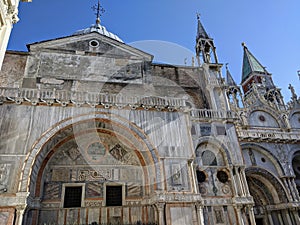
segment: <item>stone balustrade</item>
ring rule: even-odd
[[[215,120],[235,120],[238,118],[235,112],[231,111],[212,110],[210,109],[195,109],[191,110],[190,114],[193,119],[202,120],[210,120],[208,121]]]
[[[154,108],[158,110],[166,109],[171,110],[177,110],[186,108],[186,100],[182,98],[177,98],[154,96],[133,96],[117,94],[113,94],[90,92],[77,92],[64,90],[30,89],[6,88],[0,88],[0,105],[7,101],[14,102],[18,104],[22,104],[24,102],[28,102],[34,105],[41,103],[46,103],[47,105],[51,105],[55,103],[58,103],[64,106],[71,104],[78,106],[85,104],[95,107],[98,105],[103,105],[106,109],[112,106],[116,106],[120,108],[127,106],[129,106],[133,109],[140,107],[147,109]]]

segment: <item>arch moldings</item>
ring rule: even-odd
[[[270,172],[262,168],[258,167],[249,167],[245,169],[245,173],[247,177],[253,177],[258,178],[256,177],[260,176],[264,179],[269,181],[272,184],[276,191],[279,199],[281,203],[287,203],[288,201],[288,195],[286,190],[280,180]]]
[[[248,149],[253,149],[263,154],[267,155],[267,156],[271,161],[277,170],[277,171],[280,176],[284,176],[285,172],[285,171],[282,165],[275,155],[270,151],[268,149],[261,146],[257,144],[249,143],[243,143],[245,144],[241,144],[241,147],[242,151]]]
[[[210,144],[220,150],[226,154],[223,154],[225,158],[226,159],[224,159],[227,164],[227,161],[230,166],[232,163],[232,161],[230,153],[227,147],[221,142],[215,138],[211,137],[201,137],[198,141],[198,143],[196,147],[195,151],[202,145],[206,143]]]
[[[271,117],[276,121],[277,121],[279,128],[286,128],[286,125],[284,121],[283,122],[282,114],[278,113],[277,111],[272,108],[268,106],[264,105],[265,106],[257,106],[250,109],[247,114],[248,120],[249,121],[251,115],[255,113],[256,112],[263,112],[267,114]]]
[[[51,142],[52,145],[54,145],[58,142],[63,131],[73,132],[74,127],[78,124],[82,124],[88,121],[107,121],[113,124],[118,129],[122,129],[129,135],[139,141],[139,143],[143,146],[143,150],[147,150],[150,157],[151,163],[155,169],[156,173],[156,182],[160,183],[162,179],[161,176],[161,170],[160,159],[158,155],[158,151],[152,144],[145,133],[139,128],[135,125],[129,121],[119,116],[110,113],[102,112],[98,112],[96,113],[86,114],[73,117],[65,119],[54,125],[41,135],[41,137],[34,143],[25,160],[23,164],[18,187],[18,192],[30,192],[30,185],[37,177],[41,166],[51,149],[46,146]]]

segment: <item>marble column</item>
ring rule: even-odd
[[[236,167],[234,167],[235,171],[235,175],[236,173],[235,177],[236,179],[239,192],[237,193],[241,196],[244,196],[242,185],[241,180],[239,174],[238,168]]]
[[[242,215],[241,208],[237,206],[234,206],[234,207],[236,211],[238,221],[238,225],[245,225],[243,219],[242,220]]]
[[[245,172],[245,168],[242,168],[241,170],[241,174],[244,185],[245,192],[246,196],[250,196],[250,193],[248,185],[246,178]]]
[[[15,224],[17,225],[21,225],[23,224],[23,220],[24,214],[26,207],[26,205],[20,205],[16,207],[16,218],[15,222],[16,220]]]
[[[291,184],[292,182],[294,192],[295,192],[297,202],[298,201],[300,201],[300,198],[296,183],[295,184],[295,180],[293,177],[291,180]]]
[[[235,179],[235,178],[232,171],[233,171],[233,168],[231,168],[230,171],[230,176],[233,178],[231,180],[233,181],[231,182],[232,184],[233,189],[232,187],[233,190],[233,196],[237,196],[238,193],[237,186]]]
[[[250,220],[250,224],[252,225],[256,225],[255,219],[254,210],[252,206],[248,206],[248,211]]]
[[[203,206],[199,203],[197,204],[196,205],[197,212],[198,224],[200,225],[204,225],[204,221],[203,210]]]
[[[165,203],[157,203],[156,205],[158,212],[158,225],[165,225]]]
[[[290,215],[288,210],[283,210],[283,213],[286,220],[286,223],[284,224],[289,225],[293,225],[292,221],[291,220]]]
[[[274,225],[271,213],[269,212],[267,212],[267,214],[268,220],[270,225]],[[279,215],[278,216],[279,218]],[[281,222],[281,224],[282,224],[282,223]]]
[[[293,201],[295,197],[294,196],[292,192],[293,192],[290,187],[288,180],[289,179],[285,177],[283,178],[282,179],[282,180],[284,184],[285,187],[287,188],[288,192],[287,192],[289,196]]]
[[[193,163],[193,160],[188,160],[188,163],[191,176],[191,180],[194,194],[195,193],[198,193],[197,184],[197,180],[195,170]]]
[[[297,197],[295,191],[293,187],[293,185],[290,178],[287,178],[288,184],[289,189],[291,193],[291,195],[294,201],[298,200],[297,199]]]
[[[298,211],[295,207],[294,209],[290,211],[292,215],[296,225],[300,225],[300,220],[299,216]]]

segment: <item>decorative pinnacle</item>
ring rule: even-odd
[[[92,7],[93,11],[97,12],[95,13],[96,17],[96,24],[100,24],[100,20],[101,22],[100,18],[105,11],[105,9],[101,6],[100,1],[100,0],[97,1],[99,2]]]
[[[244,47],[247,47],[245,42],[243,42],[240,44]]]
[[[225,64],[226,70],[228,70],[228,64],[230,63],[227,63]]]
[[[200,21],[200,15],[201,17],[200,13],[196,13],[198,21],[199,19]]]

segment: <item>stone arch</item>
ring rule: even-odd
[[[248,155],[244,155],[247,154],[244,152],[248,149],[251,149],[265,156],[271,162],[274,167],[276,171],[277,172],[273,171],[273,173],[279,174],[277,175],[282,176],[285,174],[285,171],[281,163],[275,155],[269,150],[268,149],[263,147],[256,144],[253,144],[247,143],[241,145],[243,156],[247,167],[247,159],[251,160],[248,152]],[[250,166],[249,163],[248,166]]]
[[[198,189],[200,194],[204,197],[220,196],[224,196],[228,197],[233,195],[232,189],[232,178],[230,170],[231,161],[231,157],[226,146],[219,141],[214,138],[210,137],[204,137],[199,139],[199,143],[195,151],[195,175],[197,179]]]
[[[300,127],[300,111],[294,111],[289,115],[289,119],[291,127],[294,128],[299,129]]]
[[[279,179],[270,172],[262,168],[258,167],[250,167],[245,169],[245,172],[247,180],[249,185],[250,193],[251,194],[258,191],[259,192],[259,196],[265,196],[264,200],[262,201],[270,205],[274,204],[287,203],[288,201],[288,195],[285,189],[283,184],[281,183]],[[251,187],[251,182],[256,182],[256,185],[252,186]],[[261,189],[257,190],[257,188],[259,185]]]
[[[160,167],[158,153],[151,143],[148,139],[145,133],[132,123],[116,115],[102,112],[98,113],[86,114],[66,119],[56,124],[43,134],[35,143],[28,154],[22,168],[22,171],[19,183],[18,190],[20,192],[35,192],[35,182],[41,174],[46,161],[52,156],[48,154],[52,146],[59,144],[60,139],[73,132],[77,125],[81,125],[88,122],[95,123],[95,129],[98,129],[97,122],[106,121],[112,124],[121,139],[123,135],[127,139],[132,138],[133,142],[137,144],[137,148],[141,147],[143,151],[138,157],[139,157],[141,164],[147,164],[153,171],[151,175],[156,178],[155,179],[158,186],[162,179],[160,175],[161,168]],[[119,131],[122,130],[122,135]]]
[[[269,191],[272,196],[269,196],[270,204],[275,204],[284,203],[288,202],[288,195],[283,185],[278,178],[268,171],[262,168],[258,167],[250,167],[245,169],[246,177],[249,182],[249,178],[253,178],[254,180],[258,180],[262,183],[259,184],[264,184],[264,187],[268,187],[268,190],[263,190],[265,191]],[[251,194],[251,188],[253,187],[249,184],[250,192]],[[262,194],[266,195],[268,193],[266,192]]]
[[[295,154],[292,154],[291,164],[289,165],[292,165],[293,170],[295,178],[294,177],[296,185],[298,192],[299,194],[300,192],[300,165],[299,167],[300,163],[300,150],[297,151],[293,153]]]
[[[275,112],[269,111],[269,109],[255,109],[250,112],[248,117],[249,123],[250,126],[269,127],[277,128],[284,127],[281,116],[279,114]]]
[[[226,164],[230,165],[232,164],[232,160],[231,155],[227,147],[222,143],[218,140],[214,138],[210,137],[204,137],[200,138],[196,148],[195,151],[202,145],[205,144],[209,144],[215,147],[215,148],[220,150],[223,155],[224,161]]]

